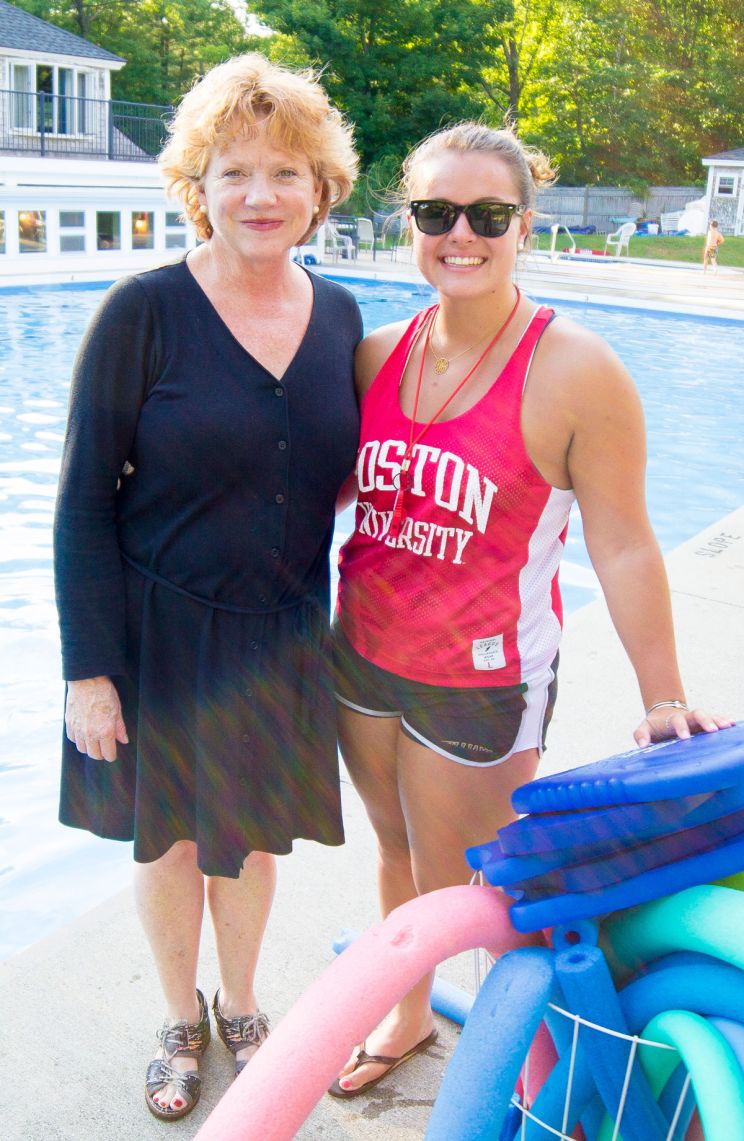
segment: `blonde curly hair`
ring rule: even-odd
[[[313,70],[297,71],[272,63],[260,53],[245,53],[214,67],[186,93],[169,125],[169,138],[158,159],[167,194],[181,201],[185,215],[194,225],[199,238],[207,241],[214,231],[198,200],[200,187],[212,155],[239,135],[254,132],[259,123],[265,124],[269,141],[275,146],[305,157],[322,189],[318,213],[301,241],[307,241],[334,206],[348,198],[358,171],[358,157],[354,148],[352,128],[330,102]]]

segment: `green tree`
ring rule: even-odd
[[[743,17],[740,0],[629,0],[621,7],[612,0],[563,0],[554,7],[545,49],[522,94],[521,130],[524,136],[544,146],[559,163],[563,183],[639,184],[701,181],[701,155],[741,144],[740,110],[744,96],[744,67]],[[549,0],[517,0],[524,11],[531,8],[529,37],[538,38]]]
[[[511,11],[505,19],[496,19],[491,28],[492,56],[481,77],[481,85],[496,114],[498,121],[509,121],[517,128],[526,102],[546,62],[552,59],[552,39],[556,22],[557,0],[513,0]]]
[[[479,80],[491,50],[491,31],[496,14],[508,11],[508,0],[487,4],[474,0],[358,0],[255,0],[251,9],[278,34],[272,41],[261,41],[274,57],[324,67],[324,83],[331,96],[355,124],[357,141],[365,166],[386,156],[402,156],[415,141],[448,121],[481,114],[486,104]]]
[[[215,64],[245,49],[245,32],[228,0],[117,0],[15,0],[17,6],[85,38],[127,60],[127,66],[112,76],[112,96],[117,99],[164,104],[174,103],[196,79]]]

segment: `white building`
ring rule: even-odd
[[[0,0],[0,284],[51,281],[110,280],[122,273],[169,261],[196,243],[193,228],[182,221],[178,204],[166,201],[155,160],[164,136],[164,122],[170,108],[110,100],[110,76],[126,62],[102,48]]]
[[[708,218],[717,220],[722,233],[737,236],[744,235],[744,146],[735,149],[705,157],[702,161],[707,170],[708,178],[706,194]]]

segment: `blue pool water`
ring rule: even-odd
[[[129,845],[106,842],[56,824],[57,776],[62,700],[51,571],[51,524],[72,360],[87,321],[102,296],[101,288],[43,288],[0,292],[0,918],[0,959],[35,941],[130,881]],[[668,551],[744,502],[744,465],[740,462],[744,420],[740,362],[744,359],[744,324],[560,301],[557,310],[603,334],[623,358],[638,386],[646,412],[649,440],[648,496],[652,520],[663,549]],[[428,286],[357,281],[348,283],[359,299],[367,330],[409,315],[432,301]],[[583,545],[578,517],[571,522],[562,581],[567,610],[594,598],[597,587]],[[341,517],[337,546],[352,521],[349,511]]]

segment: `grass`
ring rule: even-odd
[[[630,238],[629,253],[631,257],[646,258],[653,260],[687,262],[701,264],[704,237],[675,236],[634,236]],[[727,237],[723,246],[719,248],[719,265],[723,266],[744,268],[744,237]],[[605,250],[605,235],[586,235],[574,234],[573,238],[578,248],[585,250]],[[562,230],[558,235],[557,248],[561,250],[567,247],[567,238]],[[540,249],[546,249],[549,243],[550,235],[540,235]]]

